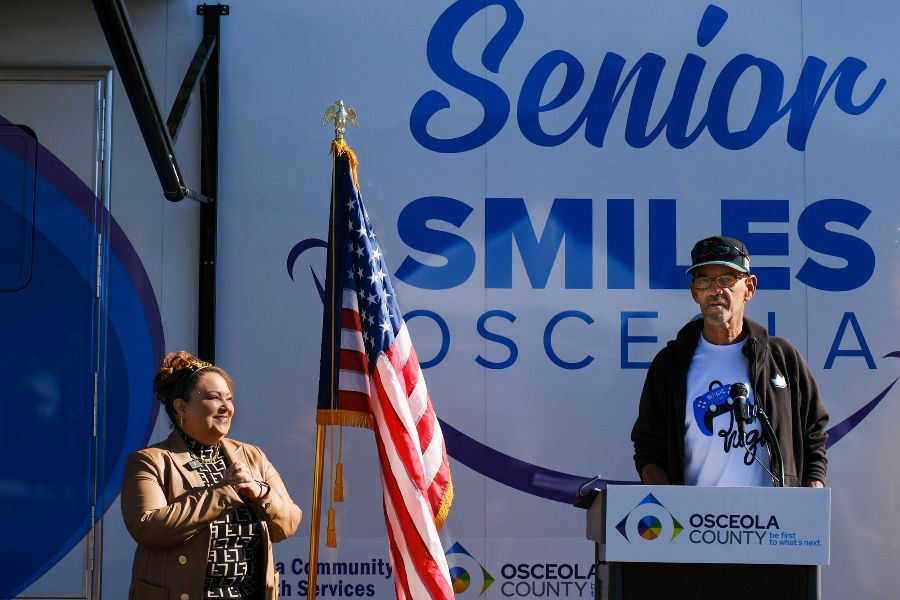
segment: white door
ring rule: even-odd
[[[5,244],[0,244],[3,271],[0,280],[0,346],[8,376],[15,383],[0,397],[1,445],[20,458],[0,476],[0,506],[9,547],[3,549],[5,574],[0,576],[0,597],[33,598],[99,598],[100,533],[96,513],[99,458],[103,453],[98,444],[98,398],[102,394],[104,345],[102,260],[106,247],[90,218],[78,225],[60,207],[57,197],[63,194],[40,176],[40,168],[49,168],[51,154],[79,177],[108,208],[111,70],[106,68],[0,70],[0,181],[0,207],[3,211]],[[74,272],[91,273],[97,274],[86,284],[65,288],[62,282]],[[54,280],[60,280],[59,298],[54,298]],[[64,243],[53,243],[52,235],[65,239]]]

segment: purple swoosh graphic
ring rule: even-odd
[[[825,448],[829,448],[843,438],[866,418],[871,412],[883,399],[900,378],[893,381],[890,385],[877,396],[847,418],[828,430],[829,437]],[[895,351],[885,355],[884,358],[891,357],[900,358],[900,351]]]
[[[443,420],[439,419],[449,455],[459,462],[497,482],[532,495],[568,504],[573,504],[579,486],[591,477],[570,474],[549,469],[520,460],[483,444],[461,432]],[[609,484],[616,485],[635,484],[641,482],[597,479],[597,487],[605,488]]]
[[[531,495],[567,504],[573,504],[580,485],[593,477],[560,472],[526,462],[496,450],[468,436],[445,421],[439,419],[449,455],[459,462],[490,479]],[[888,387],[845,420],[828,430],[829,437],[827,447],[831,447],[856,427],[885,397],[900,377],[897,378]],[[311,238],[300,242],[293,247],[287,261],[288,272],[293,281],[293,266],[300,255],[306,250],[317,247],[327,247],[327,243],[319,239]],[[601,479],[596,480],[597,487],[604,488],[608,485],[638,485],[640,481]],[[313,270],[313,276],[320,298],[324,298],[324,292]],[[900,358],[900,351],[895,351],[884,356]]]
[[[310,238],[297,243],[290,251],[287,260],[287,268],[289,276],[294,280],[293,269],[296,261],[302,253],[309,249],[318,247],[327,248],[328,245],[326,241],[316,238]],[[321,301],[324,303],[324,289],[311,265],[310,270]]]

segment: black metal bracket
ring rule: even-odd
[[[218,10],[220,16],[230,15],[230,6],[228,5],[216,4],[218,5],[197,5],[197,16],[204,16],[208,9]]]
[[[202,40],[191,63],[176,97],[166,123],[168,132],[172,140],[176,141],[186,113],[197,86],[198,82],[203,75],[209,61],[217,46],[217,36],[205,35]]]
[[[215,362],[215,310],[216,266],[218,130],[220,17],[230,14],[230,6],[221,4],[197,6],[197,14],[204,19],[203,36],[177,94],[168,118],[164,123],[132,31],[130,20],[123,0],[91,0],[146,144],[166,198],[172,202],[188,198],[200,202],[199,310],[198,317],[198,356],[205,361]],[[174,145],[191,100],[199,86],[201,110],[201,181],[199,192],[186,186],[175,156]]]
[[[204,18],[204,39],[195,55],[195,61],[204,46],[205,40],[212,39],[217,43],[211,43],[206,66],[200,79],[201,113],[201,192],[212,198],[217,198],[219,98],[219,61],[220,17],[229,14],[228,5],[199,5],[196,13]],[[215,363],[217,226],[217,202],[202,204],[200,208],[200,229],[198,303],[198,357],[210,363]],[[186,86],[190,76],[190,70],[181,88]]]

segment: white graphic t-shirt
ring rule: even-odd
[[[690,485],[713,486],[772,486],[772,481],[764,467],[769,465],[769,456],[762,444],[761,432],[758,420],[746,425],[746,446],[739,446],[738,426],[735,420],[729,393],[732,384],[743,383],[749,389],[748,404],[756,404],[749,381],[749,370],[746,357],[742,353],[743,343],[716,345],[709,343],[702,335],[688,372],[687,385],[684,450],[685,460],[685,484]]]

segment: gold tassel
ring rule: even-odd
[[[330,548],[337,548],[335,522],[335,512],[332,506],[328,511],[327,531],[326,540],[326,546]]]
[[[343,471],[343,467],[342,462],[338,462],[336,466],[336,470],[334,488],[334,502],[344,502]]]

